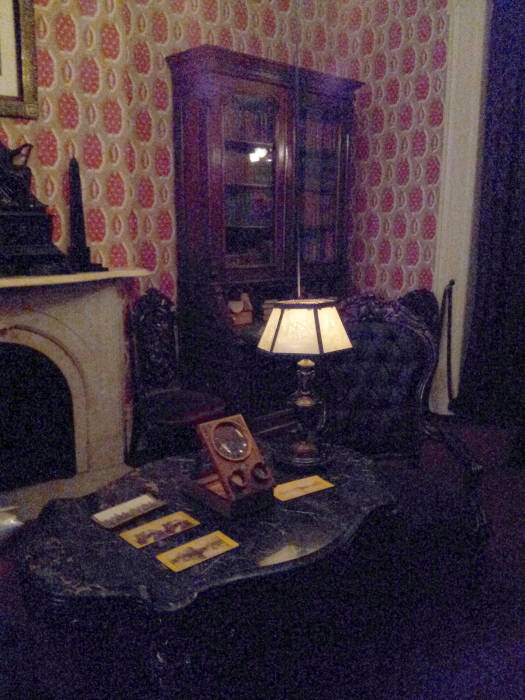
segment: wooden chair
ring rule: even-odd
[[[196,449],[198,445],[194,427],[197,423],[224,416],[225,405],[222,399],[192,384],[192,377],[180,377],[178,333],[175,310],[170,300],[157,290],[152,288],[138,300],[128,316],[128,331],[130,344],[133,396],[133,420],[131,437],[125,463],[134,467],[151,460]]]

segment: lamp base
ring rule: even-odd
[[[328,467],[333,461],[335,457],[335,450],[328,444],[322,443],[318,445],[314,445],[316,451],[310,451],[303,443],[304,441],[284,441],[276,443],[272,443],[271,448],[274,460],[279,464],[287,467],[291,467],[295,470],[305,472],[309,472]]]

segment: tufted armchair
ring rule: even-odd
[[[350,447],[373,458],[374,468],[398,500],[398,537],[423,556],[444,547],[480,552],[488,537],[488,527],[479,496],[479,482],[483,469],[467,449],[428,408],[428,396],[438,357],[440,319],[438,302],[432,292],[418,290],[396,300],[386,301],[370,295],[351,297],[340,302],[340,314],[354,346],[349,352],[327,358],[319,382],[324,388],[327,407],[326,439]],[[440,467],[451,464],[450,473],[432,469],[432,459],[439,461]]]
[[[353,345],[352,351],[334,358],[328,364],[328,393],[330,429],[337,440],[361,452],[385,459],[392,456],[410,457],[417,461],[424,434],[428,415],[427,403],[428,391],[437,361],[437,324],[430,325],[419,315],[413,312],[403,301],[383,301],[371,295],[348,298],[339,305],[340,314]],[[428,316],[431,320],[438,314],[437,303],[432,293],[427,299]]]

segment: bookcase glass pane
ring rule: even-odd
[[[262,147],[247,143],[242,143],[235,141],[226,141],[224,152],[224,180],[226,185],[241,185],[245,186],[256,185],[271,188],[273,184],[273,149],[270,145]]]
[[[303,115],[299,130],[301,137],[298,152],[297,177],[298,183],[298,221],[300,236],[302,260],[307,263],[334,263],[337,258],[337,201],[339,149],[339,123],[330,119],[320,110],[310,110]]]
[[[255,95],[241,94],[243,95],[234,94],[226,103],[223,113],[223,132],[226,139],[273,143],[275,138],[275,126],[277,106],[274,100]]]
[[[224,243],[224,260],[227,268],[272,265],[275,257],[274,222],[275,200],[274,195],[275,177],[276,105],[274,100],[254,95],[234,94],[226,102],[223,112],[224,151],[223,156],[225,232]]]

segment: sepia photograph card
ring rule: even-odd
[[[103,510],[96,513],[91,516],[95,522],[105,528],[111,529],[118,527],[128,521],[141,516],[157,508],[164,506],[165,502],[147,493],[140,496]]]
[[[285,501],[293,499],[322,490],[333,487],[334,485],[317,475],[311,476],[277,485],[274,489],[274,495],[278,500]]]
[[[182,511],[179,511],[163,517],[142,525],[120,533],[121,537],[136,548],[141,548],[148,545],[185,531],[200,524],[199,521]]]
[[[166,566],[174,571],[179,572],[214,557],[224,553],[238,546],[236,542],[220,531],[215,531],[207,535],[201,537],[157,555],[157,559]]]

